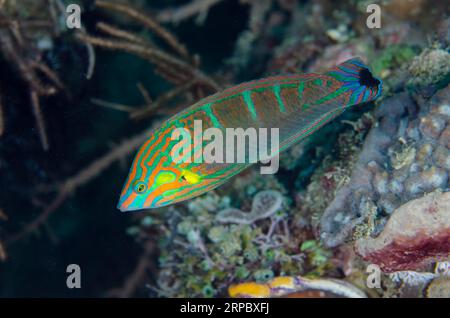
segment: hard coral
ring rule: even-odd
[[[412,63],[409,68],[410,73],[413,77],[410,81],[411,84],[420,85],[427,85],[436,84],[450,77],[450,54],[445,50],[437,48],[433,49],[426,49],[418,56],[413,59]]]

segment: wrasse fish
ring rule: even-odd
[[[272,77],[248,82],[232,87],[203,99],[164,122],[140,148],[134,160],[120,196],[118,207],[121,211],[128,211],[160,207],[193,198],[217,187],[252,164],[249,163],[178,163],[171,158],[171,151],[179,141],[170,137],[175,128],[185,128],[193,132],[194,120],[202,120],[203,129],[216,128],[224,132],[226,128],[279,128],[279,151],[283,151],[320,128],[351,106],[372,101],[382,93],[382,82],[373,76],[368,68],[358,57],[345,62],[326,72]]]

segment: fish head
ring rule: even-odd
[[[144,173],[137,173],[133,170],[134,164],[131,168],[121,194],[117,208],[123,212],[162,207],[179,201],[176,195],[178,191],[183,190],[190,187],[190,183],[186,179],[184,175],[184,170],[177,167],[158,164],[152,169]]]
[[[140,150],[137,154],[132,165],[121,193],[117,208],[123,212],[147,209],[157,208],[186,200],[199,195],[209,190],[208,185],[212,184],[215,179],[204,178],[199,172],[195,172],[190,168],[188,164],[176,164],[172,162],[170,157],[161,152],[158,152],[152,155],[145,155],[145,151]],[[146,147],[145,144],[141,147]]]

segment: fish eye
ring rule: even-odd
[[[182,181],[186,181],[186,177],[183,175],[181,175],[180,178]]]
[[[139,194],[140,194],[144,193],[147,189],[147,185],[144,182],[140,181],[136,181],[134,185],[134,191]]]

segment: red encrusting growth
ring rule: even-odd
[[[432,262],[448,260],[450,255],[450,192],[441,193],[438,191],[410,201],[394,211],[391,217],[380,235],[375,238],[362,238],[357,240],[355,246],[356,252],[365,260],[379,265],[384,272],[391,272],[405,270],[416,270],[423,269]]]
[[[414,240],[405,239],[392,242],[381,249],[370,253],[364,256],[364,260],[377,264],[385,272],[391,272],[409,270],[416,270],[423,269],[431,263],[440,260],[444,260],[449,257],[450,249],[450,230],[446,229],[432,237],[420,233]]]

